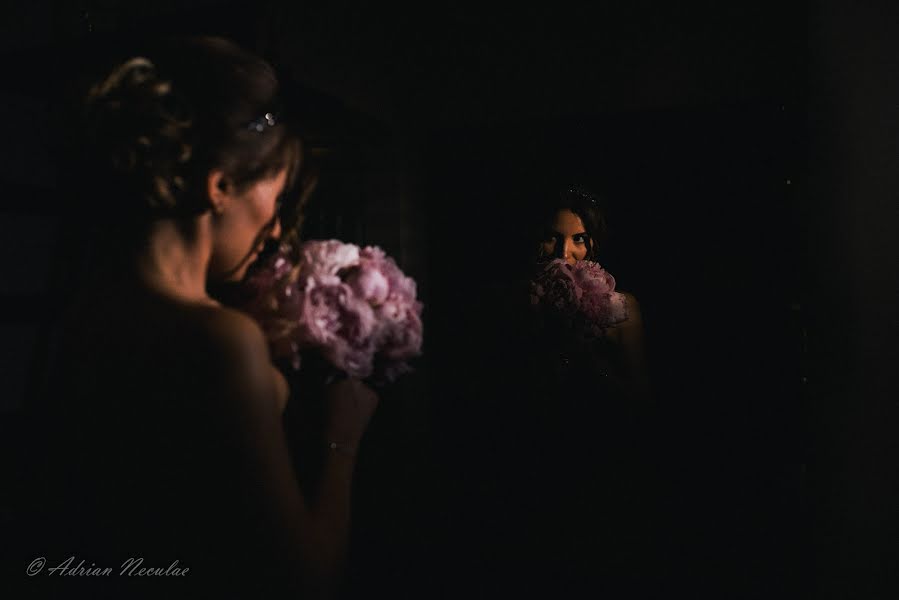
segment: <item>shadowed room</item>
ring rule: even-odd
[[[4,579],[25,598],[39,589],[24,570],[40,553],[57,562],[73,552],[39,547],[28,508],[38,492],[29,457],[41,443],[40,406],[58,318],[95,257],[116,257],[119,247],[101,241],[118,220],[85,223],[94,187],[81,171],[75,123],[91,82],[156,38],[173,35],[222,35],[266,60],[279,76],[283,111],[303,142],[302,175],[314,183],[302,207],[278,205],[282,228],[301,222],[298,238],[380,246],[414,282],[422,305],[423,345],[408,374],[377,390],[379,404],[358,450],[347,555],[339,596],[408,598],[603,596],[621,598],[882,598],[896,584],[897,558],[895,315],[897,82],[894,6],[850,7],[831,2],[784,5],[636,2],[526,8],[349,7],[271,1],[107,2],[31,2],[7,11],[0,48],[0,104],[4,124],[0,223],[7,275],[0,291],[3,337],[0,526],[10,534],[2,557]],[[646,393],[590,395],[571,379],[553,388],[518,301],[534,266],[536,220],[548,197],[575,186],[601,206],[606,229],[590,251],[641,320]]]

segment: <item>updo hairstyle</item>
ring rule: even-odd
[[[205,187],[209,171],[220,168],[238,191],[287,167],[291,182],[299,166],[301,151],[299,139],[286,127],[278,100],[278,82],[270,65],[223,38],[181,38],[164,43],[144,56],[132,57],[114,68],[108,76],[90,89],[85,104],[86,145],[95,188],[111,205],[106,207],[147,222],[162,217],[190,218],[210,209]]]

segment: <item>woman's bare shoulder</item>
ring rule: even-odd
[[[636,297],[631,292],[619,291],[625,297],[628,319],[621,324],[624,326],[632,326],[639,325],[642,321],[641,310],[640,305]]]
[[[619,343],[623,343],[629,338],[638,337],[642,335],[642,316],[639,303],[634,295],[628,292],[618,290],[625,298],[627,313],[627,319],[610,328],[607,333],[607,337]]]
[[[261,329],[253,319],[241,312],[233,309],[221,307],[204,307],[201,311],[200,318],[207,340],[210,359],[215,365],[219,385],[227,388],[228,392],[240,396],[250,395],[256,397],[273,399],[276,406],[283,410],[287,394],[286,383],[271,362],[267,341]]]
[[[632,293],[624,291],[619,291],[626,299],[629,309],[632,305],[639,308],[639,304],[636,297]]]
[[[264,343],[264,337],[260,328],[252,318],[237,310],[220,306],[209,306],[198,309],[197,315],[205,330],[214,338],[220,341],[244,344],[253,344]]]
[[[222,367],[240,369],[244,374],[248,370],[259,370],[270,366],[268,346],[262,331],[254,320],[240,311],[220,306],[210,306],[197,309],[196,318],[211,358],[219,362]]]

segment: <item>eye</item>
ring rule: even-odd
[[[581,245],[586,244],[587,240],[587,236],[583,234],[573,235],[572,239],[575,244]]]

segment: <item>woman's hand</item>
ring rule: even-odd
[[[348,446],[354,451],[362,437],[378,404],[379,398],[373,390],[357,379],[348,378],[329,385],[325,392],[329,412],[326,432],[328,441]]]

